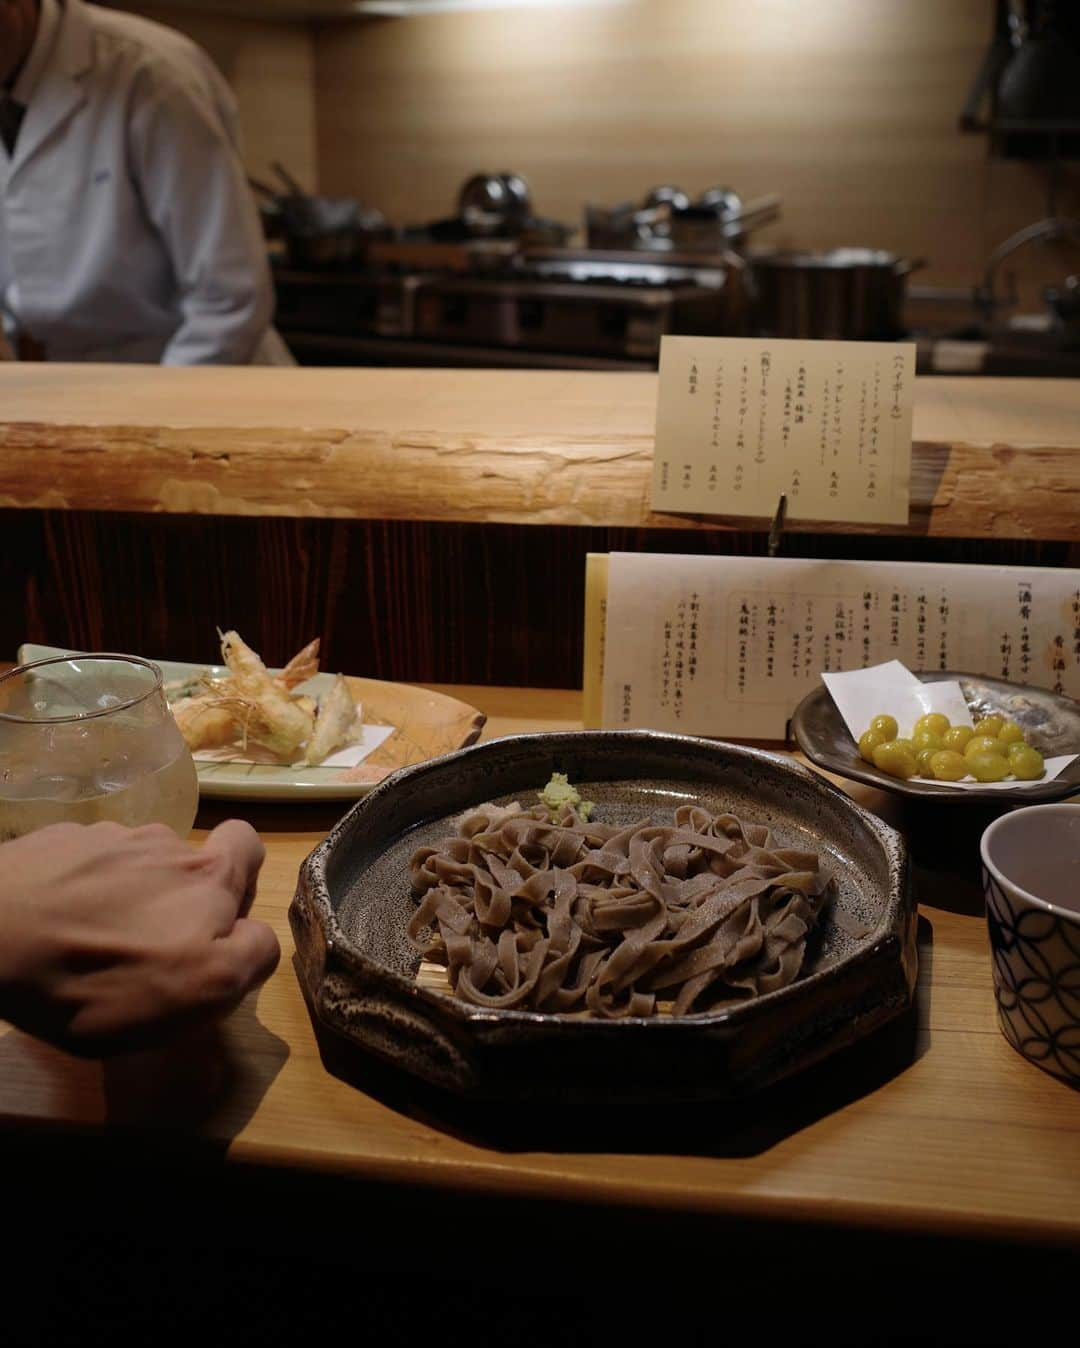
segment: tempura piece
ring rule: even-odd
[[[361,733],[361,709],[355,702],[344,678],[338,674],[331,690],[321,702],[315,722],[314,732],[306,748],[302,761],[307,766],[318,765],[333,753],[349,744],[354,743]]]
[[[284,759],[291,757],[301,745],[311,738],[313,728],[311,713],[288,694],[269,674],[259,656],[247,646],[237,632],[229,630],[221,635],[222,656],[231,676],[228,696],[247,705],[250,713],[244,720],[247,736]]]
[[[318,672],[320,639],[316,638],[295,655],[290,660],[278,675],[274,676],[274,681],[286,689],[290,690],[310,678]]]
[[[186,697],[172,705],[171,711],[190,752],[221,747],[235,741],[241,732],[231,708],[222,706],[219,698],[208,693],[203,693],[196,696]]]

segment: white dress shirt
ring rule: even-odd
[[[265,242],[240,155],[235,102],[223,79],[204,52],[179,33],[142,18],[71,0],[43,0],[35,42],[11,94],[27,108],[12,156],[0,145],[0,304],[17,329],[44,347],[48,360],[158,361],[169,364],[293,363],[271,323],[273,294]]]

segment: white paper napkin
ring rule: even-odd
[[[333,769],[351,768],[359,764],[396,731],[394,726],[362,724],[362,736],[359,741],[336,752],[314,767]],[[216,749],[196,751],[192,757],[197,761],[274,764],[287,767],[271,754],[261,755],[257,746],[252,745],[247,752],[231,746]],[[311,768],[302,764],[302,770],[310,772]]]
[[[860,670],[835,673],[823,673],[821,677],[856,744],[875,715],[889,713],[897,719],[900,737],[910,737],[915,722],[927,712],[943,712],[953,725],[973,726],[973,722],[959,683],[955,681],[923,683],[898,660]],[[1078,755],[1068,755],[1045,759],[1045,776],[1035,781],[1019,781],[1015,779],[993,783],[982,783],[971,780],[952,782],[934,780],[933,784],[963,790],[1023,789],[1038,786],[1058,776]]]

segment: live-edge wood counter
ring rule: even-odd
[[[0,364],[0,507],[247,516],[270,516],[668,529],[717,528],[716,520],[653,512],[649,506],[657,378],[654,374],[538,371],[204,368],[36,365]],[[911,520],[907,526],[859,531],[950,537],[1080,540],[1080,384],[1069,381],[933,378],[916,380]],[[821,524],[813,532],[851,533],[851,525]]]
[[[884,1233],[987,1238],[1065,1247],[1080,1244],[1080,1096],[1012,1051],[996,1026],[983,908],[968,879],[922,867],[915,871],[920,906],[918,1013],[911,1026],[895,1025],[740,1109],[714,1107],[670,1113],[664,1126],[644,1136],[630,1117],[609,1117],[599,1135],[578,1136],[572,1116],[533,1130],[501,1115],[464,1115],[384,1068],[354,1066],[350,1082],[327,1071],[293,968],[286,913],[300,863],[333,821],[334,808],[256,808],[237,803],[231,811],[253,820],[269,848],[255,913],[275,926],[286,955],[263,992],[226,1022],[226,1040],[238,1074],[225,1099],[189,1130],[235,1166],[254,1165],[269,1174],[322,1175],[398,1188],[418,1213],[425,1192],[579,1205],[594,1204],[725,1221]],[[74,1061],[13,1031],[0,1036],[0,1123],[7,1160],[17,1155],[18,1138],[48,1138],[56,1156],[80,1138],[115,1135],[167,1151],[185,1131],[163,1115],[159,1095],[136,1080],[107,1090],[101,1066]],[[490,713],[486,734],[580,726],[579,693],[470,687],[450,690]],[[857,786],[852,794],[895,819],[887,798]],[[137,1119],[140,1088],[152,1122],[125,1134],[124,1122]],[[226,813],[219,805],[200,814],[200,834]]]
[[[9,651],[25,640],[84,649],[124,649],[162,658],[212,660],[215,626],[236,627],[269,661],[280,664],[316,635],[328,666],[383,679],[572,687],[581,683],[584,555],[617,550],[761,555],[767,521],[708,520],[652,513],[648,505],[657,376],[548,371],[252,369],[0,365],[0,643]],[[796,523],[782,548],[789,556],[1047,565],[1076,564],[1080,546],[1080,381],[923,378],[915,383],[913,508],[906,529],[861,531]]]

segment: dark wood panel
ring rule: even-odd
[[[585,554],[613,550],[761,556],[765,549],[764,534],[740,533],[207,517],[0,510],[0,656],[10,657],[22,640],[90,649],[116,649],[179,659],[208,660],[216,653],[215,626],[237,628],[271,663],[280,663],[316,634],[323,639],[324,667],[384,679],[562,687],[580,687]],[[787,555],[1041,565],[1076,564],[1067,544],[792,535],[783,543]]]

